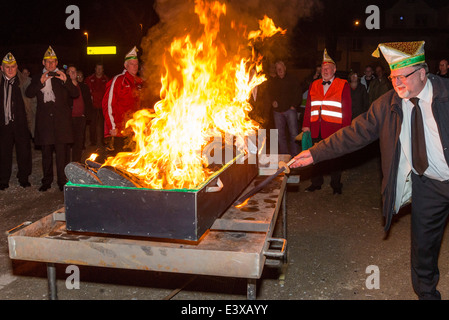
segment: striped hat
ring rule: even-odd
[[[424,47],[425,41],[415,41],[411,42],[397,42],[383,43],[379,44],[375,51],[371,55],[379,59],[380,55],[379,48],[382,53],[384,57],[389,65],[391,70],[393,70],[415,65],[425,62]]]

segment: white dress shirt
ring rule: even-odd
[[[433,87],[430,80],[427,80],[425,86],[417,96],[422,113],[427,154],[429,166],[424,173],[425,176],[435,180],[444,181],[449,180],[449,168],[445,159],[438,129],[431,107],[433,98]],[[400,135],[401,151],[397,181],[395,208],[397,213],[399,208],[410,201],[411,197],[411,182],[410,175],[411,171],[417,173],[412,166],[411,135],[411,114],[414,107],[413,103],[407,99],[402,99],[403,118]]]

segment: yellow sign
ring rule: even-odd
[[[90,55],[101,55],[112,54],[116,54],[116,46],[96,46],[92,47],[87,47],[87,54]]]

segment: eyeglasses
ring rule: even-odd
[[[392,76],[388,76],[388,79],[393,82],[394,81],[397,79],[398,79],[402,82],[407,78],[422,68],[419,68],[415,70],[407,75]]]

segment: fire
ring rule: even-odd
[[[241,208],[247,205],[250,199],[250,197],[248,198],[243,202],[241,204],[235,205],[235,207],[240,209]]]
[[[105,165],[112,165],[128,171],[142,180],[149,188],[162,189],[193,189],[208,179],[213,172],[208,168],[208,156],[201,153],[213,137],[222,137],[224,133],[235,136],[237,145],[240,149],[244,148],[244,138],[257,129],[257,125],[247,117],[251,107],[248,101],[252,89],[267,79],[261,72],[261,59],[254,54],[248,58],[236,56],[228,57],[228,53],[222,44],[217,40],[220,29],[220,17],[226,14],[226,5],[218,2],[209,2],[198,0],[195,3],[195,10],[204,31],[195,41],[191,35],[175,39],[167,50],[164,59],[165,72],[161,77],[162,87],[160,93],[161,100],[155,104],[153,113],[146,109],[136,112],[126,125],[131,128],[134,134],[135,150],[131,152],[124,152],[107,159]],[[272,20],[266,17],[260,23],[260,27],[270,29],[249,33],[247,40],[252,40],[282,31],[274,27]]]
[[[93,153],[89,156],[88,160],[95,161],[95,160],[98,156],[98,154],[97,153]]]
[[[281,27],[276,27],[272,19],[271,19],[265,15],[263,19],[259,21],[259,26],[260,30],[250,32],[248,38],[249,40],[254,39],[259,39],[263,40],[267,37],[271,37],[277,33],[285,34],[286,30],[279,28]]]

